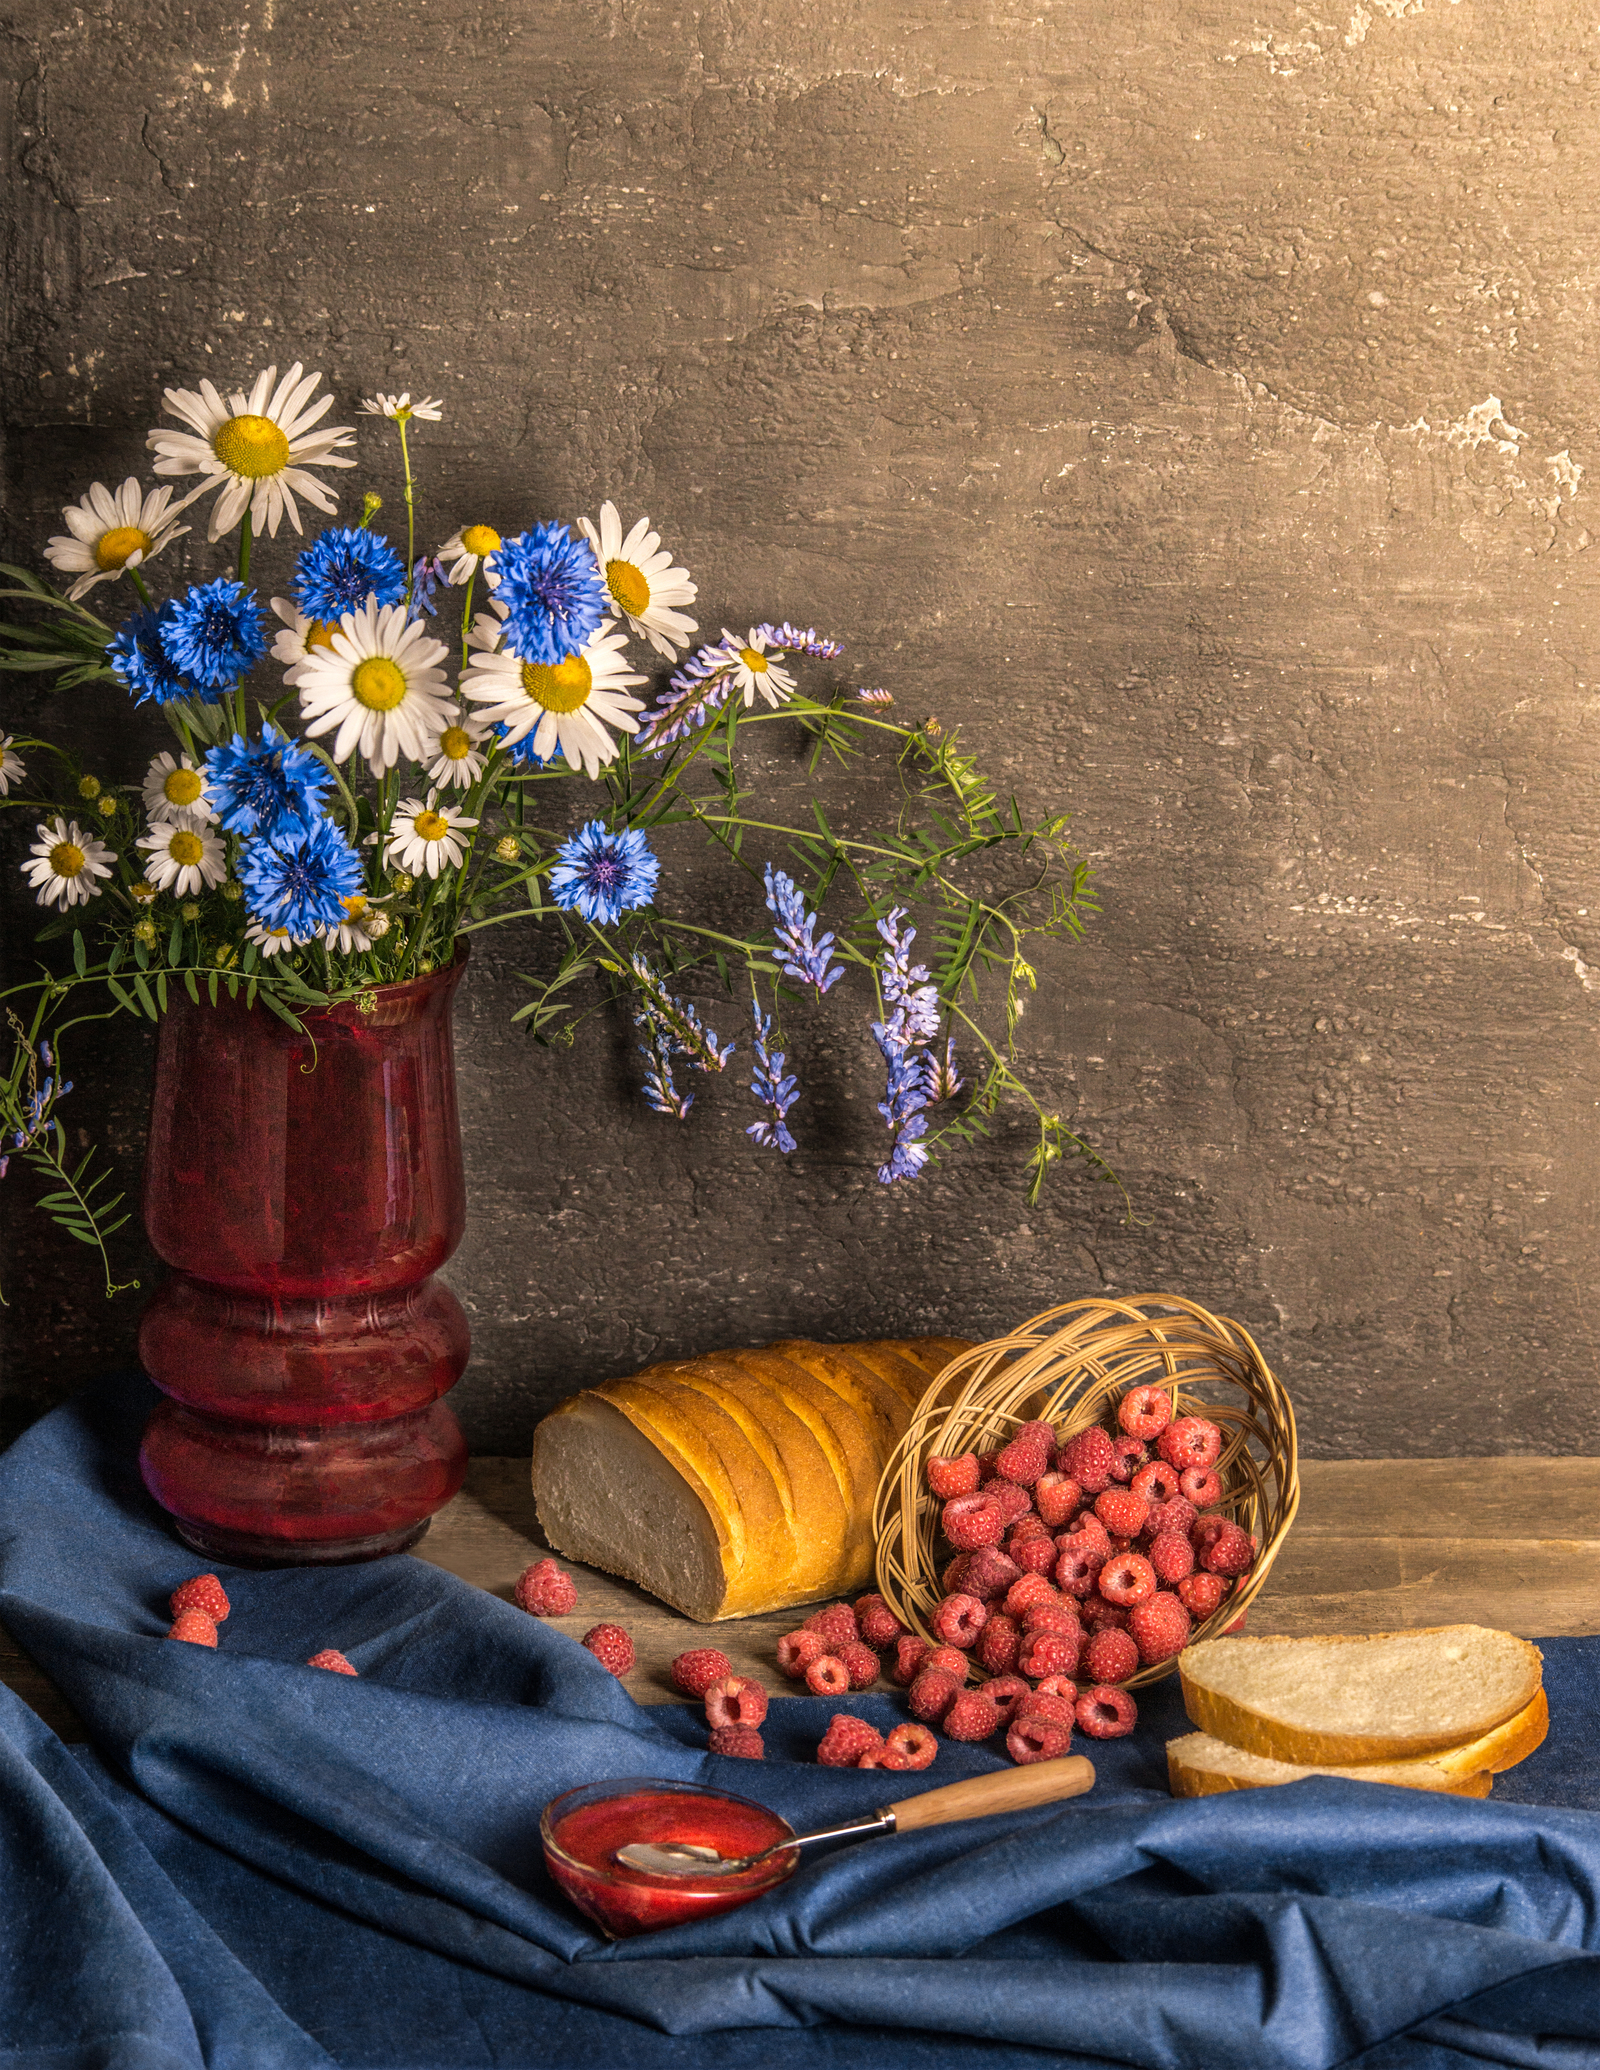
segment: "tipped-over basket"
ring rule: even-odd
[[[877,1585],[892,1611],[913,1631],[932,1640],[931,1618],[940,1600],[939,1502],[926,1488],[925,1460],[1000,1447],[1030,1418],[1051,1421],[1063,1441],[1093,1424],[1112,1426],[1118,1399],[1133,1386],[1160,1385],[1173,1399],[1174,1416],[1202,1415],[1221,1427],[1224,1443],[1216,1467],[1227,1493],[1212,1513],[1232,1517],[1258,1540],[1256,1564],[1192,1637],[1220,1636],[1257,1597],[1297,1510],[1299,1495],[1295,1422],[1290,1401],[1246,1329],[1178,1296],[1142,1295],[1128,1299],[1088,1299],[1047,1310],[1010,1335],[973,1348],[950,1361],[924,1396],[880,1481],[874,1515]],[[1126,1686],[1155,1681],[1175,1669],[1176,1658],[1141,1668]]]

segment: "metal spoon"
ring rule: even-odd
[[[626,1867],[650,1874],[670,1876],[722,1877],[740,1873],[778,1854],[827,1840],[911,1831],[944,1823],[987,1816],[1081,1795],[1093,1787],[1096,1772],[1085,1757],[1068,1756],[953,1784],[887,1806],[870,1815],[833,1828],[788,1837],[755,1854],[727,1859],[710,1846],[688,1842],[630,1843],[617,1850],[615,1859]]]

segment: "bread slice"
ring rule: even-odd
[[[1541,1691],[1542,1658],[1537,1648],[1508,1633],[1468,1624],[1359,1637],[1223,1638],[1189,1647],[1179,1658],[1184,1708],[1199,1729],[1243,1751],[1290,1763],[1341,1766],[1414,1759],[1482,1737],[1532,1706]]]
[[[1167,1743],[1169,1783],[1173,1796],[1190,1798],[1277,1785],[1318,1774],[1479,1798],[1489,1795],[1493,1778],[1486,1768],[1459,1774],[1435,1761],[1423,1759],[1351,1766],[1293,1764],[1242,1751],[1204,1733],[1196,1733]]]

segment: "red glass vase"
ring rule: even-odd
[[[466,956],[448,968],[309,1014],[300,1033],[243,996],[198,1004],[177,990],[161,1026],[144,1191],[144,1220],[154,1249],[173,1270],[142,1320],[139,1351],[146,1370],[166,1397],[147,1423],[139,1462],[146,1486],[196,1551],[238,1563],[311,1564],[369,1559],[410,1546],[463,1481],[467,1448],[443,1396],[464,1371],[471,1338],[460,1303],[431,1277],[461,1241],[465,1210],[450,1007]]]

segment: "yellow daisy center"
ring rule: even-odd
[[[549,711],[562,715],[578,709],[587,701],[593,682],[591,667],[581,654],[570,654],[556,665],[521,664],[521,685],[529,699]]]
[[[84,851],[74,843],[64,840],[55,844],[50,850],[48,859],[53,872],[60,878],[74,878],[81,873],[87,863]]]
[[[253,480],[275,475],[287,465],[290,455],[289,441],[280,426],[269,418],[252,414],[242,414],[229,418],[212,436],[213,451],[223,466],[236,476]]]
[[[130,887],[131,896],[141,903],[147,903],[153,900],[157,895],[155,887],[146,880],[140,879]]]
[[[492,528],[484,525],[471,525],[463,529],[460,536],[463,549],[468,554],[482,558],[498,550],[502,543],[501,535]]]
[[[381,656],[369,657],[358,664],[351,679],[352,692],[358,703],[369,710],[384,712],[393,710],[400,705],[406,695],[407,681],[404,672],[389,658]]]
[[[108,572],[122,569],[136,552],[147,557],[153,549],[153,540],[147,532],[137,526],[120,526],[111,529],[101,535],[94,548],[94,556],[98,569]]]
[[[435,811],[426,810],[415,815],[414,824],[415,832],[426,841],[438,841],[448,832],[449,824],[445,816]]]
[[[308,652],[316,647],[331,651],[333,634],[339,629],[335,622],[312,620],[308,622],[304,638],[305,646]]]
[[[747,646],[739,649],[739,657],[748,669],[757,674],[768,672],[769,664],[765,656],[753,648]]]
[[[368,902],[364,894],[357,893],[341,901],[344,909],[351,920],[355,920],[365,913]]]
[[[649,609],[651,598],[650,587],[644,575],[636,565],[619,559],[606,562],[605,577],[608,588],[622,611],[630,617],[640,617]]]
[[[172,835],[169,841],[169,857],[181,866],[187,867],[200,863],[204,853],[203,842],[199,836],[187,830],[180,830]]]
[[[188,807],[200,797],[203,789],[203,780],[196,770],[185,768],[176,768],[167,775],[162,786],[164,796],[167,802],[180,808]]]
[[[464,760],[470,753],[472,745],[468,732],[463,727],[453,726],[445,729],[440,738],[439,746],[443,756],[452,761]]]

